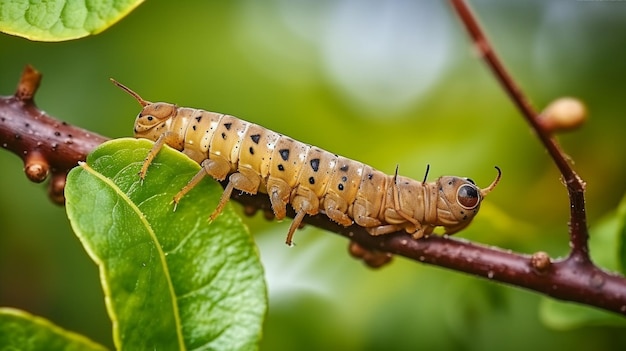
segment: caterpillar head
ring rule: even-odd
[[[177,106],[173,104],[161,102],[153,103],[145,100],[129,88],[118,82],[113,79],[110,79],[113,83],[132,96],[141,104],[143,108],[136,118],[134,130],[135,134],[135,137],[145,138],[155,140],[167,130],[168,124],[176,114],[177,110]]]
[[[497,167],[498,174],[494,181],[486,188],[480,189],[471,179],[449,176],[445,176],[438,179],[439,196],[437,204],[437,217],[439,221],[445,228],[447,234],[452,234],[466,227],[477,213],[480,207],[482,201],[488,193],[492,191],[498,183],[501,177],[501,170]]]

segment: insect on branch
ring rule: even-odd
[[[588,247],[588,232],[586,220],[585,201],[584,196],[585,184],[568,162],[568,158],[562,150],[551,132],[540,123],[539,115],[530,104],[520,88],[504,66],[486,36],[472,11],[464,0],[450,0],[452,5],[472,39],[475,47],[503,88],[528,122],[546,149],[558,168],[566,184],[570,202],[570,217],[569,228],[571,248],[570,258],[581,264],[591,264]]]
[[[439,266],[539,292],[558,299],[577,302],[626,315],[626,278],[620,275],[608,273],[593,265],[589,259],[587,245],[588,236],[585,216],[584,183],[575,173],[549,131],[536,121],[538,116],[500,62],[465,2],[461,0],[451,0],[453,6],[466,26],[476,45],[487,63],[546,147],[563,175],[570,195],[571,209],[570,234],[572,246],[572,254],[564,260],[553,260],[543,252],[527,255],[444,236],[431,236],[416,240],[403,232],[373,237],[364,228],[354,225],[345,228],[333,222],[323,215],[307,216],[303,220],[309,224],[346,237],[356,244],[350,248],[353,255],[362,258],[375,251],[387,254],[397,254],[418,262]],[[0,97],[0,145],[23,159],[27,176],[30,180],[40,182],[52,174],[51,197],[56,203],[63,204],[62,192],[67,172],[80,161],[85,160],[87,154],[108,138],[54,119],[37,108],[33,99],[41,78],[40,74],[30,67],[26,67],[16,93],[12,96]],[[270,210],[270,203],[267,196],[254,196],[234,192],[232,198],[243,204],[247,213],[257,210]],[[294,218],[293,209],[288,209],[287,216]],[[377,257],[384,263],[385,255],[381,255]]]
[[[552,261],[545,253],[539,252],[533,255],[516,254],[510,251],[473,243],[460,239],[438,236],[431,236],[416,240],[403,232],[380,236],[372,236],[363,228],[356,225],[344,227],[332,222],[325,215],[305,216],[304,221],[309,224],[346,237],[352,241],[351,253],[361,259],[376,251],[381,254],[372,258],[384,265],[390,254],[397,254],[418,262],[439,266],[539,292],[560,299],[582,303],[626,315],[626,278],[608,273],[592,265],[582,267],[572,260]],[[38,164],[50,170],[57,188],[63,189],[67,172],[107,138],[57,120],[39,110],[32,99],[41,78],[39,73],[27,66],[15,96],[0,97],[0,145],[22,158],[26,164]],[[244,209],[269,210],[270,204],[267,196],[254,196],[234,192],[232,198],[244,205]],[[289,209],[287,215],[293,218],[293,210]],[[62,204],[54,195],[55,202]]]

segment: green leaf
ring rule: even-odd
[[[256,246],[241,221],[228,205],[212,224],[206,220],[223,192],[219,184],[208,179],[203,181],[183,198],[175,212],[170,199],[200,170],[199,165],[182,154],[167,147],[162,150],[151,165],[142,185],[137,174],[144,159],[153,144],[147,140],[118,139],[103,144],[87,157],[87,165],[73,169],[69,174],[65,191],[67,212],[74,230],[91,257],[99,266],[108,311],[114,326],[114,343],[119,349],[166,350],[200,349],[223,350],[257,349],[267,305],[266,287]]]
[[[543,298],[540,305],[540,317],[543,323],[554,329],[561,330],[570,330],[583,327],[592,326],[611,326],[626,327],[626,321],[622,316],[599,309],[575,303],[559,301],[548,298]]]
[[[124,17],[144,1],[142,0],[89,0],[85,1],[69,0],[54,0],[42,1],[20,0],[0,0],[0,31],[32,40],[45,41],[60,41],[80,38],[92,34],[96,34],[103,31]]]
[[[98,351],[107,350],[105,347],[94,342],[81,335],[65,330],[40,317],[34,316],[24,311],[10,308],[0,308],[0,349],[5,350],[20,350],[24,351],[37,350],[89,351],[91,350]]]

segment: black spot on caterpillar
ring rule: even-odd
[[[319,158],[315,158],[310,161],[310,164],[313,171],[316,172],[319,170],[319,164],[320,160]]]
[[[279,150],[281,157],[284,161],[287,161],[289,157],[290,152],[289,149],[283,149]]]
[[[332,220],[344,226],[355,224],[363,227],[373,236],[404,230],[417,239],[430,234],[440,225],[447,234],[453,234],[468,226],[478,211],[482,200],[494,189],[501,177],[501,170],[497,167],[498,175],[486,189],[479,189],[471,179],[444,175],[433,182],[422,182],[401,176],[385,174],[365,164],[313,147],[257,125],[231,116],[162,102],[152,103],[142,99],[138,94],[112,79],[113,83],[134,97],[143,107],[135,122],[135,137],[153,140],[155,144],[147,156],[139,174],[144,179],[151,162],[165,144],[177,149],[201,165],[202,169],[174,197],[175,204],[207,174],[218,180],[228,179],[228,183],[216,208],[209,218],[214,219],[221,213],[233,190],[254,194],[262,190],[268,194],[276,219],[285,218],[287,204],[291,204],[296,214],[287,234],[286,243],[291,244],[293,235],[305,216],[323,212]],[[223,125],[226,130],[216,133],[214,126]],[[291,156],[296,161],[283,164]]]

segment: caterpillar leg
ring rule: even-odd
[[[289,201],[291,190],[290,186],[283,180],[278,178],[270,177],[267,182],[266,186],[269,197],[274,214],[276,219],[280,220],[286,217],[286,206]]]
[[[286,239],[286,245],[292,246],[292,241],[294,233],[300,226],[305,215],[316,215],[319,211],[319,200],[313,191],[307,188],[302,187],[298,187],[291,202],[293,207],[296,212],[296,215],[290,226]]]
[[[324,197],[323,204],[324,211],[329,218],[334,221],[344,226],[349,226],[353,224],[353,220],[347,215],[348,206],[347,202],[340,197],[332,193],[329,193]]]
[[[144,159],[142,167],[139,173],[138,173],[142,183],[146,175],[148,169],[150,165],[156,156],[165,144],[167,140],[167,138],[172,136],[174,134],[171,132],[166,132],[161,134],[154,144],[150,151],[148,153],[145,159]]]
[[[412,234],[413,239],[419,239],[425,236],[432,234],[433,231],[435,227],[433,226],[427,225],[429,226],[423,226],[415,231],[412,232],[407,229],[407,233]]]
[[[370,207],[368,202],[366,200],[358,199],[354,203],[352,212],[353,212],[354,221],[359,225],[366,228],[379,226],[383,223],[379,219],[371,216],[372,211],[368,209]]]
[[[376,227],[366,228],[369,234],[375,236],[388,234],[399,231],[404,229],[407,233],[412,234],[414,239],[419,239],[427,235],[432,234],[434,227],[430,226],[420,227],[417,228],[410,226],[408,228],[406,224],[388,224],[379,226]]]
[[[219,215],[230,198],[233,190],[235,189],[252,194],[256,194],[260,184],[260,178],[254,171],[247,169],[241,169],[239,172],[231,174],[227,185],[223,193],[217,206],[210,216],[210,220],[212,221]]]
[[[300,225],[306,214],[306,210],[302,210],[297,212],[289,228],[285,243],[289,246],[293,246],[293,241],[292,241],[295,230],[297,230]]]
[[[230,164],[226,161],[220,160],[206,159],[201,163],[202,169],[174,196],[173,201],[175,209],[181,198],[197,185],[207,174],[218,180],[223,180],[230,171]]]
[[[370,235],[375,236],[388,234],[399,231],[405,228],[405,226],[401,224],[384,224],[386,225],[381,225],[374,227],[370,227],[366,228],[366,229]]]

